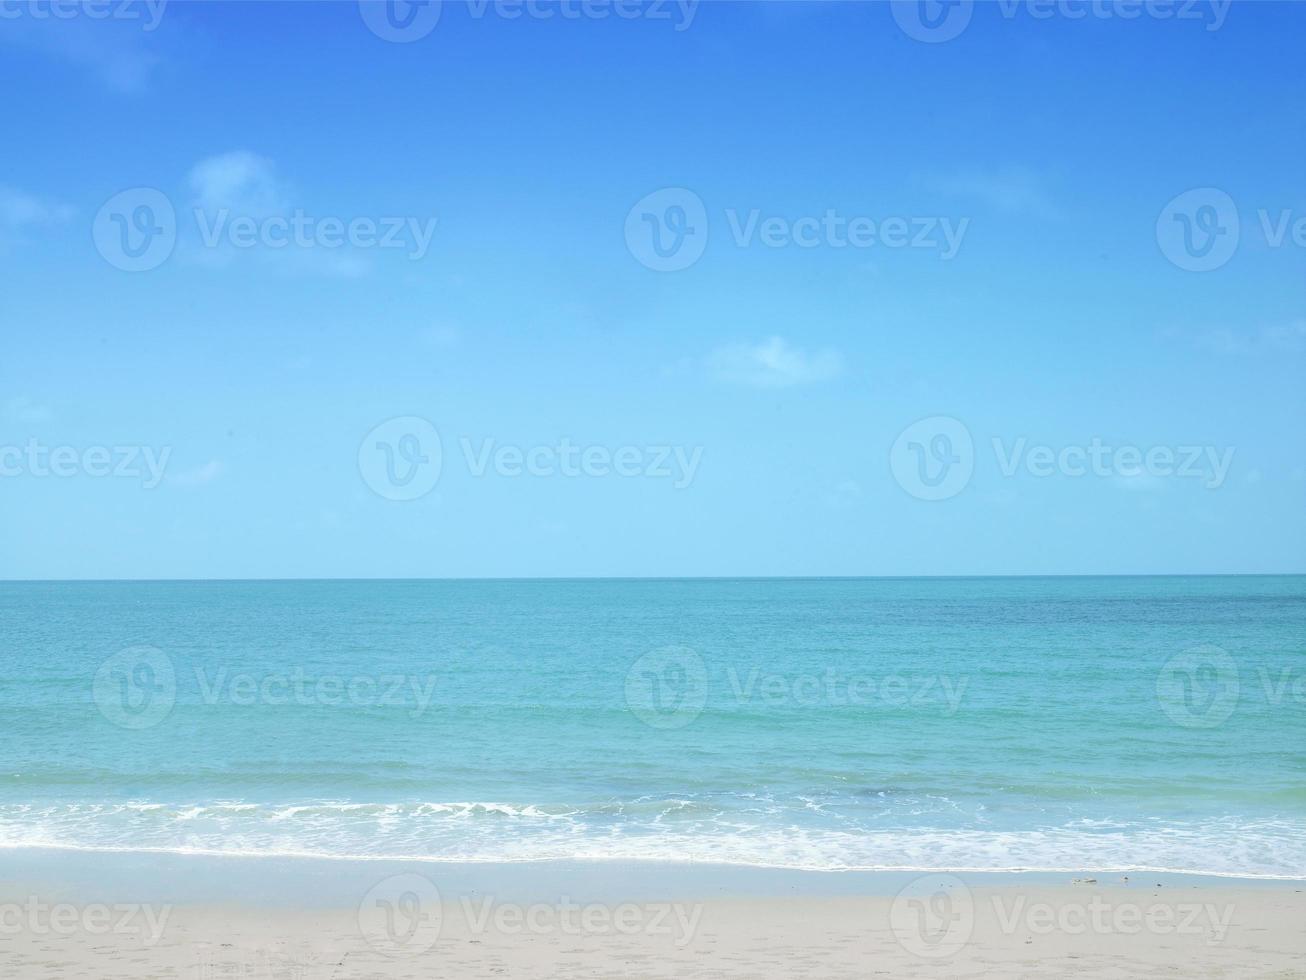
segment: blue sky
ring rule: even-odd
[[[915,4],[443,4],[439,11],[332,4],[182,3],[52,11],[13,1],[0,5],[0,82],[5,86],[0,151],[0,578],[1194,573],[1303,571],[1306,515],[1306,80],[1298,65],[1306,8],[1287,4],[1113,4],[982,3],[920,12]],[[385,39],[410,13],[421,37]]]

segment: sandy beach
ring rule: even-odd
[[[27,855],[0,887],[0,974],[13,977],[220,980],[343,980],[347,978],[506,977],[1014,976],[1110,978],[1155,976],[1284,978],[1306,976],[1306,883],[1199,879],[1178,875],[959,875],[770,873],[738,869],[580,866],[463,867],[63,854],[44,864],[45,884],[29,879],[41,864]]]
[[[1101,980],[1306,979],[1306,209],[1301,54],[1306,2],[1216,0],[0,0],[0,270],[0,980]]]

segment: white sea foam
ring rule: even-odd
[[[1180,872],[1239,877],[1306,878],[1306,821],[1222,818],[1189,823],[1076,819],[1063,824],[1000,832],[984,826],[867,829],[835,820],[812,826],[781,820],[757,806],[750,812],[708,812],[700,802],[644,799],[639,817],[623,817],[618,802],[585,808],[484,801],[393,803],[314,801],[283,805],[230,802],[178,805],[149,802],[0,806],[0,846],[189,854],[476,863],[574,860],[685,862],[813,870]],[[800,803],[791,814],[812,816],[813,810]]]

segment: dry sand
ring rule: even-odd
[[[438,896],[409,871],[387,876],[372,874],[373,888],[353,902],[330,896],[318,909],[282,902],[156,904],[144,907],[120,899],[97,904],[9,882],[0,887],[0,977],[115,980],[369,980],[373,978],[636,978],[915,977],[1306,977],[1306,884],[1160,884],[1148,876],[1059,884],[1012,876],[996,886],[932,877],[874,895],[792,894],[750,898],[716,894],[703,898],[573,899],[560,896],[512,902],[471,888]]]

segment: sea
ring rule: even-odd
[[[1162,577],[0,582],[0,850],[37,848],[447,862],[650,861],[839,870],[1178,871],[1265,878],[1306,878],[1306,576]]]

